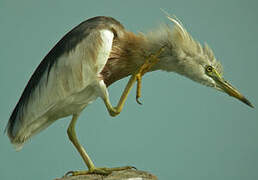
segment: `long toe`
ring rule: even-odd
[[[92,174],[105,175],[103,176],[111,174],[114,171],[120,171],[130,169],[136,169],[135,167],[131,166],[125,166],[123,167],[107,168],[103,167],[105,168],[92,168],[91,170],[85,171],[70,171],[65,174],[65,176],[74,176],[83,175]]]

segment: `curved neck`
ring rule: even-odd
[[[118,39],[114,39],[111,52],[108,60],[101,74],[107,86],[108,86],[117,81],[134,73],[145,61],[149,55],[157,53],[163,46],[166,50],[159,56],[159,62],[149,71],[161,70],[168,71],[172,71],[175,69],[177,62],[177,58],[171,54],[171,47],[168,41],[168,34],[160,34],[160,36],[155,36],[150,33],[145,35],[143,34],[135,34],[131,32],[126,32],[122,38]]]

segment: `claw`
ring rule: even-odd
[[[140,97],[136,97],[136,101],[139,105],[143,105],[142,104],[139,100],[138,98]]]
[[[139,100],[139,99],[141,96],[141,84],[142,76],[138,74],[136,75],[137,83],[136,98],[137,103],[140,105],[142,105],[142,104]]]
[[[75,176],[76,172],[79,172],[77,171],[69,171],[62,177],[66,177]]]
[[[137,168],[133,166],[129,166],[131,167],[131,169],[137,170]]]
[[[142,104],[139,100],[139,99],[141,96],[141,88],[142,76],[149,71],[150,71],[154,64],[155,65],[159,60],[158,56],[164,51],[164,47],[163,47],[155,54],[151,54],[146,60],[142,66],[141,66],[136,74],[137,85],[136,96],[136,100],[138,104],[142,105]]]

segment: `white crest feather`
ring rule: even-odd
[[[183,26],[181,22],[178,20],[169,16],[166,17],[175,24],[175,26],[172,32],[173,40],[174,41],[173,44],[175,47],[176,48],[180,49],[191,56],[195,56],[202,55],[207,57],[207,59],[210,63],[212,65],[216,68],[217,72],[221,74],[222,76],[222,67],[221,63],[217,61],[215,57],[213,52],[209,46],[205,43],[204,47],[197,41],[192,38],[192,37]],[[165,12],[167,15],[169,14]]]

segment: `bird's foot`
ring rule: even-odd
[[[141,87],[142,77],[146,72],[150,71],[153,66],[159,61],[159,58],[158,58],[160,54],[164,51],[164,47],[163,47],[160,49],[154,54],[149,55],[149,56],[145,61],[143,64],[138,70],[135,75],[137,82],[136,99],[137,103],[141,105],[142,104],[139,100],[139,99],[141,96]]]
[[[89,170],[85,171],[70,171],[65,174],[65,176],[72,176],[85,175],[94,174],[103,175],[105,176],[110,174],[114,171],[120,171],[130,169],[136,169],[135,167],[131,166],[125,166],[123,167],[107,168],[95,168],[95,167]]]

